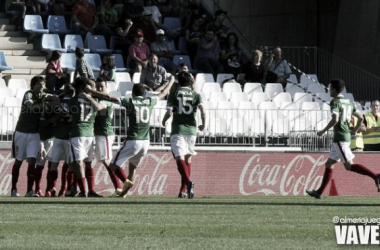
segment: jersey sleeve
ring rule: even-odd
[[[23,104],[25,104],[29,105],[34,103],[33,98],[33,94],[30,92],[26,92],[23,99]]]
[[[123,97],[119,99],[119,105],[126,107],[129,105],[130,101],[131,98]]]
[[[330,106],[331,114],[337,114],[335,115],[339,116],[339,105],[337,101],[333,100],[330,102]]]

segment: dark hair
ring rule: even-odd
[[[134,84],[132,90],[132,94],[134,94],[136,96],[143,96],[145,91],[144,88],[145,87],[141,84]]]
[[[96,81],[96,83],[102,82],[106,82],[107,81],[105,77],[101,76],[99,76]]]
[[[345,82],[341,79],[337,78],[330,80],[331,88],[336,90],[338,93],[342,93],[344,89],[345,85]]]
[[[60,51],[54,50],[51,55],[49,61],[49,62],[54,61],[56,61],[60,59],[62,54]]]
[[[70,84],[65,84],[64,89],[65,96],[66,95],[72,96],[71,97],[75,95],[75,91],[74,87]]]
[[[148,57],[148,59],[152,59],[153,57],[154,56],[155,56],[159,59],[158,55],[155,53],[151,53]]]
[[[112,54],[107,54],[109,55],[105,55],[106,63],[107,66],[111,69],[115,68],[115,56]]]
[[[185,86],[190,86],[191,84],[191,78],[192,80],[190,73],[183,71],[182,71],[178,73],[178,81],[179,85],[184,87]]]
[[[77,95],[82,92],[85,88],[87,83],[87,79],[83,77],[78,77],[74,80],[74,84],[73,82],[72,86],[75,90],[75,95]]]
[[[181,68],[185,66],[189,67],[188,66],[185,62],[183,62],[179,64],[180,69]]]
[[[42,76],[34,76],[31,80],[30,86],[32,90],[34,88],[36,84],[43,82],[45,82],[45,78]]]
[[[80,47],[76,47],[75,51],[75,55],[79,58],[83,58],[84,54],[84,49]]]
[[[233,44],[237,47],[239,43],[239,39],[237,35],[233,32],[229,33],[228,32],[227,39],[227,44],[229,44],[228,39],[230,36],[234,36],[235,40],[235,44]]]

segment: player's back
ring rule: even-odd
[[[350,130],[349,128],[352,114],[357,111],[356,110],[354,104],[348,99],[347,99],[340,95],[332,100],[330,103],[331,113],[334,114],[338,115],[339,119],[337,124],[334,127],[334,142],[342,141],[343,142],[350,142],[351,140]]]
[[[73,97],[70,101],[70,111],[72,119],[70,137],[94,137],[94,125],[96,114],[96,112],[89,101],[83,98],[77,97]]]
[[[42,112],[42,108],[38,110],[34,109],[33,111],[29,108],[27,103],[31,101],[34,104],[38,104],[42,103],[42,99],[46,96],[43,92],[40,96],[36,96],[31,90],[27,90],[29,91],[25,92],[24,96],[22,100],[21,112],[16,126],[16,131],[22,132],[25,133],[37,133],[39,132],[39,128],[40,112]]]
[[[138,96],[134,98],[122,98],[121,100],[122,106],[126,107],[127,117],[128,115],[129,124],[127,132],[127,140],[149,140],[149,135],[150,119],[152,111],[157,102],[157,97],[151,97],[145,98],[141,96]]]
[[[113,103],[111,102],[103,100],[99,102],[102,103],[107,107],[105,109],[98,111],[95,119],[94,130],[95,135],[100,136],[105,136],[114,135],[113,128],[112,129],[113,109]]]
[[[56,126],[54,130],[54,137],[63,140],[68,140],[70,135],[71,127],[71,115],[69,111],[69,103],[71,98],[67,97],[64,97],[60,102],[61,107],[63,115],[59,121],[58,121]]]
[[[173,110],[172,134],[196,135],[197,130],[196,125],[196,113],[199,105],[202,101],[201,96],[189,87],[179,87],[178,90],[170,94],[168,98],[168,102],[167,107]]]

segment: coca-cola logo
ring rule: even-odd
[[[0,195],[7,195],[11,187],[11,182],[12,178],[11,171],[12,163],[14,162],[14,159],[11,158],[11,153],[7,154],[4,158],[3,154],[0,153]]]
[[[165,193],[166,183],[169,174],[164,174],[163,171],[166,165],[172,158],[166,154],[161,157],[159,157],[154,154],[147,154],[143,159],[139,166],[136,170],[134,185],[127,194],[132,195],[162,195]],[[99,191],[99,192],[103,193],[107,192],[111,193],[115,192],[113,187],[107,171],[104,167],[98,167],[95,177],[95,185],[104,184],[108,187],[111,185],[112,187]],[[128,173],[128,164],[126,164],[123,167],[126,173]],[[145,174],[140,173],[144,172]]]
[[[317,173],[320,166],[323,166],[326,160],[324,156],[320,156],[316,159],[309,155],[303,154],[297,155],[286,165],[272,165],[268,164],[264,165],[260,165],[260,154],[255,154],[246,163],[241,173],[239,181],[239,190],[242,195],[264,194],[265,195],[305,195],[305,191],[309,189],[314,189],[318,188],[322,180],[322,176]]]

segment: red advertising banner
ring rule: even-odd
[[[199,153],[193,158],[191,175],[195,185],[195,195],[248,195],[252,196],[261,195],[294,196],[305,196],[305,190],[319,188],[324,170],[324,164],[328,157],[327,154],[308,153],[258,152],[218,152],[207,151]],[[180,186],[180,178],[175,161],[172,156],[171,152],[163,151],[150,151],[137,170],[135,184],[128,194],[132,195],[155,196],[159,195],[174,196],[178,194]],[[323,195],[358,196],[373,196],[378,195],[375,183],[371,178],[345,170],[343,164],[338,163],[335,168],[331,182]],[[0,195],[10,195],[11,190],[12,167],[14,162],[9,150],[0,150]],[[104,165],[94,162],[96,191],[103,195],[109,195],[113,193],[114,189]],[[376,173],[380,173],[380,154],[357,154],[354,161],[365,165]],[[27,164],[24,162],[20,171],[20,176],[17,187],[20,194],[26,194],[26,176]],[[43,173],[42,187],[44,192],[46,182],[46,166]],[[128,171],[127,164],[123,168]],[[58,191],[61,183],[58,181]]]

